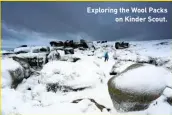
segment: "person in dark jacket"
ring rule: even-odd
[[[108,52],[106,52],[104,56],[105,60],[105,62],[108,61],[109,57]]]

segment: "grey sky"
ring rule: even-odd
[[[163,2],[165,3],[159,2],[155,3],[155,2],[149,3],[151,2],[135,2],[137,3],[129,2],[64,2],[66,3],[60,2],[2,2],[2,43],[3,47],[14,47],[22,44],[35,45],[48,45],[50,40],[63,40],[72,39],[77,40],[81,38],[92,40],[121,40],[119,39],[128,40],[140,40],[163,39],[172,39],[171,29],[172,31],[172,18],[170,14],[172,14],[172,3],[168,2]],[[142,8],[145,7],[151,7],[158,8],[160,7],[169,9],[167,14],[122,14],[124,15],[118,14],[119,15],[111,14],[97,14],[99,15],[92,14],[88,14],[86,10],[88,6],[94,7],[98,7],[105,8],[109,7],[114,8],[125,7],[123,8],[138,7]],[[147,16],[149,15],[157,17],[161,17],[166,16],[168,21],[167,23],[117,23],[114,21],[115,17],[123,17],[126,15],[143,16]]]

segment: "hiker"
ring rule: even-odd
[[[109,57],[108,52],[106,52],[104,56],[105,58],[105,62],[108,61]]]

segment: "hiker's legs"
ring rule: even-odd
[[[105,56],[105,62],[108,60]]]

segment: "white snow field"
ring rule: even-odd
[[[76,57],[81,59],[75,62],[67,61],[53,60],[44,65],[40,71],[36,74],[32,74],[29,78],[25,79],[18,85],[16,89],[12,89],[10,85],[12,84],[12,77],[9,71],[12,70],[22,69],[22,66],[17,62],[6,56],[2,58],[2,115],[7,115],[11,114],[16,115],[21,115],[42,114],[40,115],[51,114],[96,114],[119,114],[156,115],[172,115],[172,103],[166,102],[167,98],[172,98],[172,40],[157,40],[155,41],[135,41],[129,42],[130,47],[125,49],[115,49],[115,42],[99,43],[94,43],[96,49],[94,50],[92,49],[84,51],[75,49],[75,54],[71,55],[65,55],[69,57],[69,58]],[[116,81],[119,88],[127,88],[131,89],[136,92],[140,91],[153,93],[159,90],[164,89],[160,97],[153,101],[151,103],[147,109],[139,111],[124,112],[120,113],[114,107],[110,96],[108,90],[108,81],[113,75],[108,74],[112,71],[119,73],[121,72],[134,63],[140,62],[147,63],[150,59],[154,59],[158,67],[154,69],[155,65],[150,65],[135,69],[132,72],[128,72],[121,77],[117,77]],[[105,63],[103,56],[106,50],[109,52],[109,60]],[[54,90],[47,90],[47,85],[58,85],[54,86]],[[63,52],[59,51],[61,57],[65,57]],[[27,57],[28,55],[32,56],[32,53],[26,53]],[[103,105],[103,108],[99,107]]]

